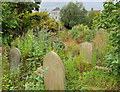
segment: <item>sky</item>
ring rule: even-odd
[[[42,2],[70,2],[70,1],[74,2],[78,1],[79,2],[103,2],[107,0],[42,0]]]

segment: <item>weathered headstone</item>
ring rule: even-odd
[[[60,58],[55,52],[51,51],[52,52],[47,53],[45,57],[44,58],[43,63],[43,67],[44,71],[47,71],[45,72],[44,73],[44,79],[45,87],[50,90],[65,90],[65,73],[64,66],[61,59]],[[49,69],[46,69],[47,68]]]
[[[21,53],[19,49],[17,48],[13,48],[10,50],[9,59],[9,66],[10,72],[15,72],[17,69],[17,67],[18,69],[21,61]]]
[[[106,43],[106,39],[108,35],[107,32],[103,31],[98,31],[97,33],[96,31],[96,35],[94,39],[95,44],[94,42],[95,48],[100,48],[102,46],[106,46],[104,44]]]
[[[97,31],[95,36],[93,45],[94,49],[97,49],[95,50],[100,49],[102,51],[104,51],[105,47],[106,49],[107,43],[107,39],[105,38],[109,37],[107,32],[101,29],[102,30]],[[103,61],[101,58],[100,54],[98,57],[97,55],[97,59],[96,64],[99,66],[101,66]],[[104,53],[106,53],[105,51]]]
[[[92,43],[86,42],[82,43],[80,45],[80,55],[85,57],[83,61],[83,62],[87,62],[87,63],[91,64],[92,58]]]

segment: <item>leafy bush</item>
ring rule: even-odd
[[[93,12],[95,11],[90,11],[90,12],[86,17],[86,25],[90,28],[92,28],[93,20],[97,14],[98,13]]]
[[[114,57],[114,54],[115,55],[119,56],[116,58],[110,58],[110,60],[108,57],[108,67],[112,68],[114,74],[118,75],[120,73],[120,49],[119,51],[120,47],[120,39],[119,41],[120,37],[120,24],[119,26],[120,22],[120,1],[115,0],[117,1],[115,3],[114,0],[112,1],[104,2],[104,9],[100,15],[96,17],[94,23],[98,25],[96,25],[98,29],[99,28],[103,28],[106,29],[109,34],[109,41],[113,44],[111,44],[114,48],[112,49],[110,55],[109,53],[110,57],[112,54],[113,56]],[[119,62],[117,62],[118,60]],[[116,65],[115,63],[116,61]]]
[[[72,30],[70,30],[69,34],[71,34],[73,39],[78,40],[76,41],[81,42],[85,41],[90,42],[94,37],[95,33],[96,32],[91,30],[87,27],[89,26],[83,26],[82,24],[80,25],[79,23],[78,25],[73,27]]]
[[[62,29],[62,26],[60,21],[56,21],[55,19],[51,18],[49,13],[47,12],[49,11],[41,11],[43,12],[38,12],[32,13],[27,16],[25,16],[25,18],[28,22],[26,23],[30,23],[30,28],[35,29],[38,27],[42,29],[46,29],[46,30],[50,31],[50,30],[54,32],[55,31]]]
[[[5,40],[7,39],[7,43],[8,41],[7,45],[12,46],[10,44],[13,39],[14,39],[20,35],[22,36],[22,35],[24,31],[23,30],[30,24],[26,24],[26,19],[25,22],[23,18],[26,14],[27,11],[29,13],[33,11],[31,10],[35,10],[34,9],[38,11],[38,10],[40,6],[38,4],[39,2],[40,5],[41,1],[41,0],[38,2],[34,1],[36,2],[35,3],[31,2],[2,2],[2,6],[1,4],[2,8],[2,30],[3,34],[2,34],[4,39],[3,39],[3,45],[6,45],[6,43],[4,41]],[[12,35],[12,40],[11,37],[10,36]]]

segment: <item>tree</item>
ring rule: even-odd
[[[88,15],[87,17],[86,15],[86,26],[87,24],[90,29],[93,23],[93,20],[97,14],[95,12],[91,11]]]
[[[86,10],[83,6],[84,5],[80,2],[72,3],[74,2],[69,2],[68,5],[63,7],[60,12],[60,20],[65,24],[63,25],[67,28],[72,28],[74,25],[83,24],[85,23],[85,19],[87,11]]]
[[[2,29],[3,35],[2,33],[3,37],[3,43],[6,44],[4,43],[5,41],[4,37],[5,39],[7,36],[7,42],[10,46],[11,39],[17,37],[15,36],[21,35],[21,37],[24,31],[24,27],[25,28],[27,24],[25,24],[23,18],[27,13],[31,13],[33,9],[34,10],[38,11],[40,7],[41,6],[37,5],[41,3],[41,1],[37,2],[34,2],[36,3],[30,2],[2,2]]]

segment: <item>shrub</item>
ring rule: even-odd
[[[30,23],[30,28],[35,29],[33,30],[37,32],[35,33],[39,33],[35,30],[38,26],[40,29],[45,29],[49,31],[50,31],[50,30],[54,32],[55,31],[62,29],[62,26],[60,21],[57,21],[53,18],[51,18],[49,13],[47,12],[49,11],[41,11],[43,12],[38,12],[32,13],[27,16],[25,16],[25,17],[27,21],[27,23]]]
[[[94,24],[97,24],[97,28],[102,28],[106,29],[109,34],[109,40],[112,44],[110,45],[114,47],[110,52],[108,57],[110,56],[113,55],[113,56],[114,57],[114,55],[116,55],[119,57],[115,58],[111,58],[111,59],[108,58],[108,63],[108,67],[112,68],[113,73],[116,75],[118,75],[120,72],[120,49],[119,51],[120,47],[120,39],[119,41],[120,37],[120,25],[119,27],[120,21],[120,1],[118,0],[111,0],[113,1],[104,2],[103,6],[104,8],[104,9],[100,15],[95,18]],[[112,62],[109,62],[110,61]]]
[[[83,24],[80,25],[79,23],[78,25],[73,27],[72,30],[70,30],[69,34],[71,34],[73,39],[78,40],[76,41],[81,42],[85,41],[89,42],[93,39],[95,35],[95,31],[91,30],[86,26],[81,25]]]

